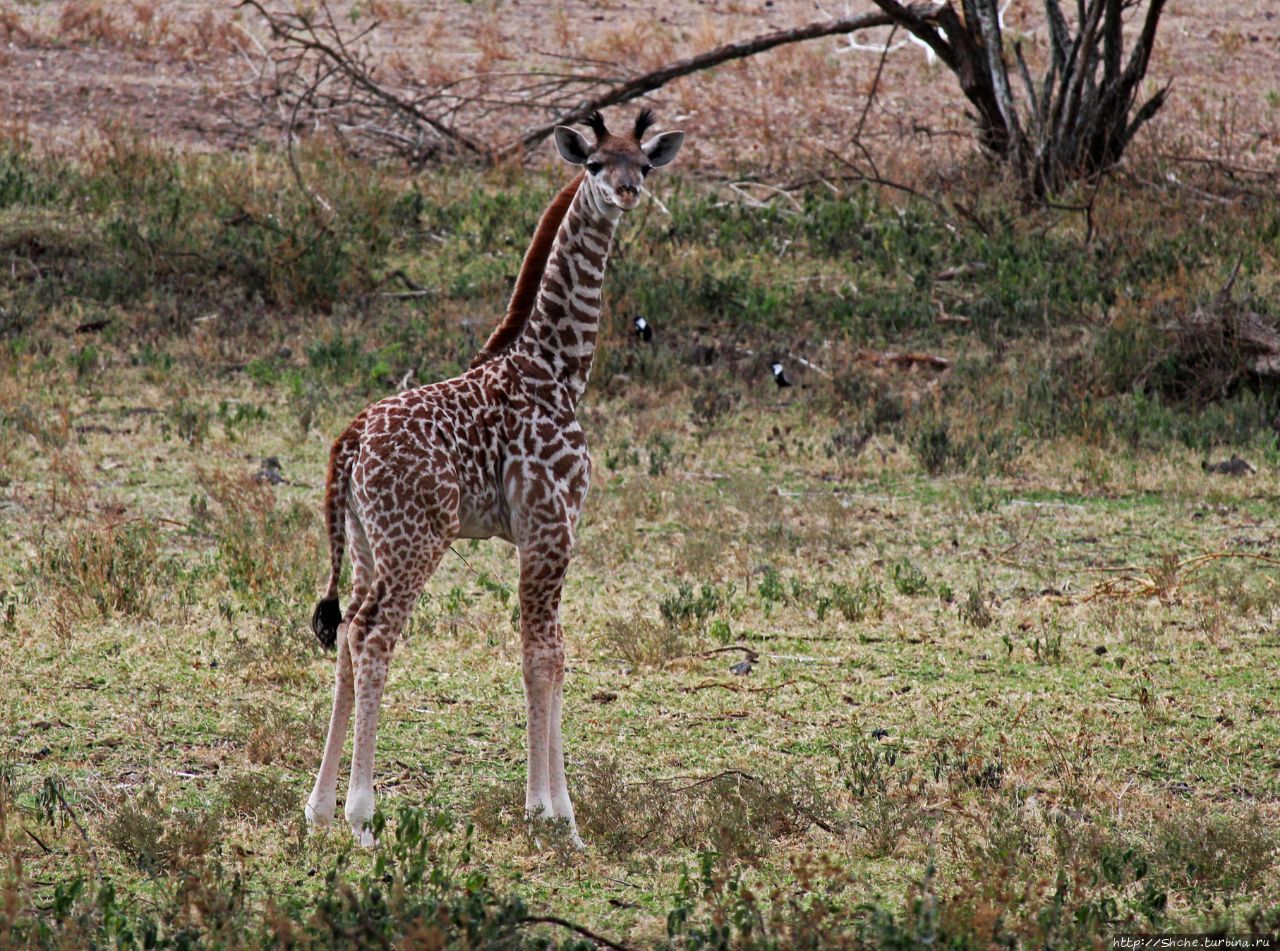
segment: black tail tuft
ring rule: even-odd
[[[335,599],[320,600],[314,612],[311,623],[311,627],[322,647],[329,651],[335,648],[338,627],[342,620],[342,611],[340,607],[339,600]]]

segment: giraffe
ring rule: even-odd
[[[565,821],[573,843],[581,847],[565,777],[561,724],[565,653],[559,611],[561,592],[590,478],[591,463],[575,410],[587,384],[596,345],[605,265],[615,228],[624,212],[637,206],[645,175],[675,159],[685,134],[672,130],[644,139],[654,115],[644,108],[626,133],[611,133],[598,112],[587,119],[595,144],[567,125],[554,129],[559,156],[581,170],[543,212],[504,317],[462,376],[390,396],[364,409],[334,443],[329,458],[324,509],[330,556],[328,587],[311,620],[320,644],[337,652],[332,712],[320,766],[304,811],[309,824],[324,826],[333,821],[340,758],[354,705],[355,731],[345,817],[360,845],[375,844],[368,823],[374,812],[373,765],[380,703],[394,646],[424,585],[455,538],[500,538],[516,545],[519,557],[519,603],[527,736],[526,814]],[[353,562],[353,595],[344,612],[339,605],[339,578],[346,548]]]

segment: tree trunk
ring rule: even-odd
[[[1124,15],[1130,0],[1079,0],[1074,33],[1057,0],[1043,0],[1049,35],[1049,62],[1037,90],[1019,44],[1014,43],[1014,56],[1024,96],[1019,100],[1010,81],[998,0],[962,0],[959,13],[950,0],[924,12],[892,0],[873,0],[882,11],[930,47],[955,75],[966,97],[974,107],[979,142],[985,153],[1012,166],[1029,194],[1041,199],[1075,179],[1096,175],[1117,164],[1135,133],[1162,107],[1169,87],[1162,88],[1135,111],[1138,87],[1146,73],[1157,26],[1167,0],[1149,0],[1140,34],[1124,64]]]

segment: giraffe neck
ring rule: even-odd
[[[586,388],[596,347],[602,303],[602,285],[608,252],[621,210],[605,202],[589,176],[583,180],[560,226],[543,274],[533,311],[514,351],[543,363],[553,377],[567,389],[572,405],[576,405]]]

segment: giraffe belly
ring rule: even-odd
[[[492,468],[477,461],[460,467],[461,494],[459,508],[459,538],[484,538],[497,537],[511,541],[510,513],[505,496],[496,479],[485,478],[488,468],[496,469],[496,463]]]
[[[484,508],[477,508],[466,513],[460,519],[459,538],[470,539],[482,539],[496,537],[509,542],[513,541],[510,530],[509,513],[504,504],[497,504]]]

